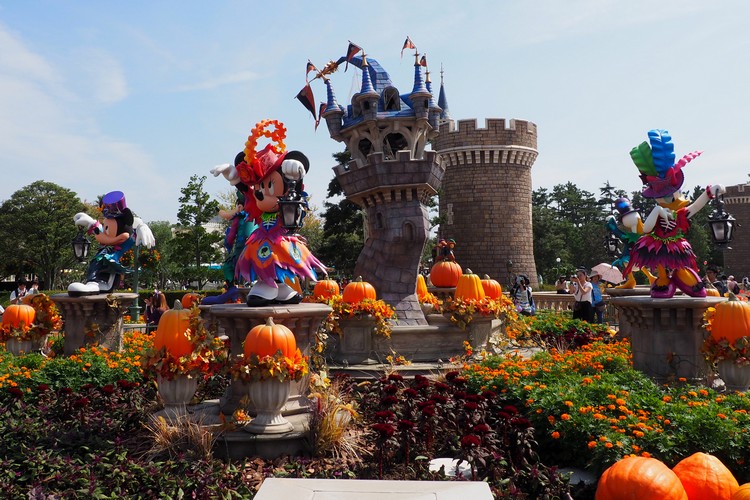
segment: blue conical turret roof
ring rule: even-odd
[[[450,119],[449,106],[448,107],[447,97],[445,92],[443,76],[443,71],[441,67],[441,82],[438,100],[438,105],[442,110],[440,118],[443,119]]]

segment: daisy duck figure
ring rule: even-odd
[[[116,277],[124,273],[129,273],[133,270],[120,265],[120,257],[135,245],[142,245],[148,248],[155,246],[155,241],[152,231],[140,218],[134,216],[131,210],[127,207],[124,194],[120,191],[113,191],[104,195],[101,201],[102,221],[97,221],[83,211],[74,215],[74,225],[87,230],[88,234],[92,234],[101,246],[97,253],[89,264],[85,283],[75,282],[68,285],[68,295],[73,296],[79,296],[111,293],[115,287]]]
[[[326,268],[307,248],[304,238],[283,225],[282,206],[296,205],[303,215],[306,202],[302,181],[309,168],[309,159],[299,151],[286,151],[284,142],[286,130],[281,122],[274,120],[263,120],[256,125],[247,141],[243,156],[238,158],[234,165],[223,165],[210,170],[214,176],[222,175],[233,185],[245,194],[244,210],[249,218],[257,223],[258,227],[250,234],[236,263],[235,277],[255,282],[248,293],[247,306],[263,306],[276,303],[292,304],[299,303],[303,297],[287,283],[294,282],[296,277],[317,281],[316,268],[326,274]],[[260,151],[256,151],[257,140],[263,136],[270,138],[273,142]]]
[[[706,297],[704,284],[699,275],[695,254],[685,236],[690,226],[690,219],[712,199],[725,193],[723,185],[709,185],[701,195],[692,202],[683,198],[680,190],[684,181],[683,167],[703,153],[698,151],[686,155],[675,164],[674,146],[667,130],[656,129],[648,132],[649,140],[632,149],[630,154],[644,184],[643,196],[654,199],[657,204],[643,223],[643,234],[632,247],[629,262],[623,274],[629,274],[633,269],[645,267],[656,271],[657,276],[651,287],[651,298],[672,298],[677,289],[692,297]]]

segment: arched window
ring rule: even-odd
[[[405,137],[399,133],[390,133],[385,136],[383,143],[383,151],[385,159],[394,159],[398,151],[403,150],[409,150],[409,146]]]
[[[410,222],[404,222],[402,229],[402,239],[405,241],[414,241],[415,237],[415,230],[414,225]]]
[[[363,157],[364,158],[368,158],[367,157],[372,151],[373,150],[371,141],[368,139],[361,139],[358,144],[358,148]]]
[[[395,87],[389,87],[384,90],[382,95],[383,105],[383,109],[386,111],[400,111],[401,107],[401,100],[398,91]]]

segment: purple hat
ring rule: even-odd
[[[614,205],[618,213],[620,219],[625,216],[636,211],[637,210],[633,208],[629,199],[624,197],[622,197],[615,200]]]
[[[684,174],[681,169],[673,169],[667,172],[666,177],[662,178],[657,176],[641,176],[645,186],[641,194],[647,198],[661,198],[666,197],[680,190],[684,182]]]
[[[105,218],[118,218],[126,214],[125,211],[127,208],[125,197],[123,192],[119,191],[113,191],[104,195],[102,199],[102,211]]]

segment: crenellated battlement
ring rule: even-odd
[[[438,151],[448,150],[468,145],[474,145],[479,148],[489,146],[520,146],[536,150],[537,144],[537,127],[535,123],[529,121],[512,119],[508,120],[500,118],[487,118],[484,127],[477,127],[478,119],[463,119],[456,122],[450,121],[445,121],[441,123],[438,136],[433,140],[433,148]]]

